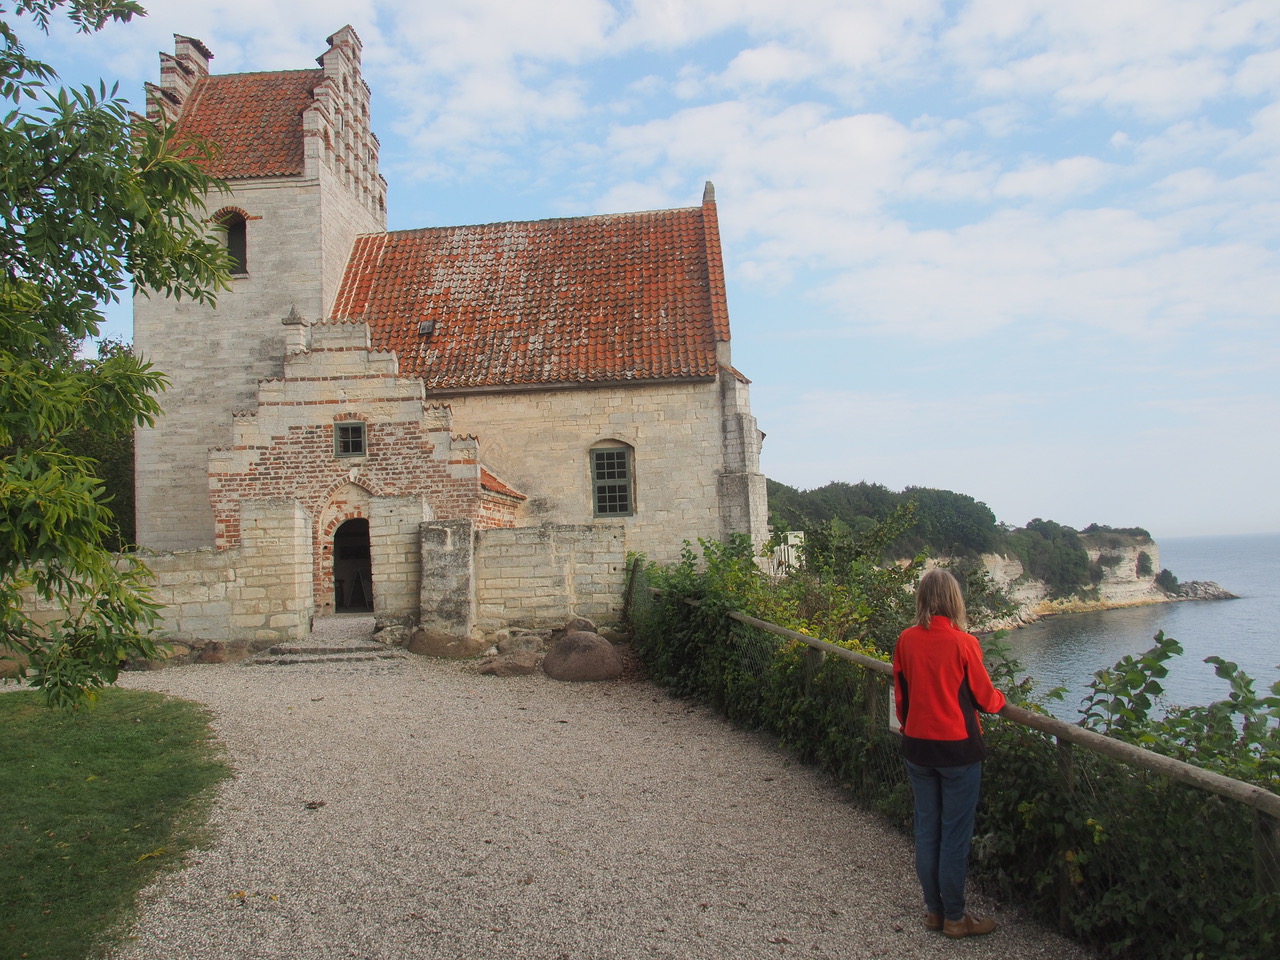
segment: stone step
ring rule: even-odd
[[[277,644],[267,649],[263,655],[272,656],[297,655],[341,655],[357,653],[388,653],[397,654],[401,651],[383,644],[372,643],[354,644],[324,646],[320,645],[290,644]]]
[[[252,664],[285,666],[290,665],[401,660],[405,659],[407,655],[403,650],[377,645],[373,646],[320,647],[274,646],[251,660]]]

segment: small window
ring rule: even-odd
[[[358,421],[335,423],[335,455],[339,457],[362,456],[366,453],[366,442],[365,423]]]
[[[631,516],[634,512],[632,483],[633,475],[631,449],[626,447],[595,448],[591,452],[591,460],[594,506],[594,516]]]
[[[230,271],[232,275],[247,275],[247,234],[245,217],[235,212],[227,214],[221,221],[221,225],[226,232],[225,237],[226,247],[230,262]]]

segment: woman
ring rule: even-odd
[[[968,633],[964,600],[957,580],[946,570],[932,569],[922,577],[916,594],[917,622],[901,633],[893,657],[897,716],[902,730],[902,749],[915,800],[915,862],[926,905],[925,926],[954,938],[990,933],[997,926],[993,920],[974,917],[965,912],[964,886],[981,780],[981,762],[986,754],[977,712],[998,713],[1005,705],[1005,696],[992,685],[977,638]]]

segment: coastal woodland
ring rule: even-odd
[[[824,540],[856,539],[898,514],[905,514],[898,533],[885,547],[885,557],[903,561],[923,553],[967,569],[982,555],[999,554],[1018,558],[1027,575],[1045,583],[1052,597],[1067,597],[1094,588],[1119,559],[1119,550],[1127,545],[1152,542],[1148,531],[1139,527],[1116,528],[1095,523],[1081,531],[1040,517],[1019,528],[1000,523],[987,505],[967,495],[940,489],[910,486],[897,493],[880,484],[835,482],[805,492],[770,479],[767,483],[771,527],[777,532],[800,530]],[[1136,575],[1144,578],[1155,572],[1150,552],[1138,551]],[[1156,585],[1170,594],[1177,592],[1177,578],[1165,569],[1156,574]]]

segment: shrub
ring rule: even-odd
[[[1153,563],[1150,555],[1145,551],[1140,551],[1137,557],[1136,574],[1139,577],[1147,577],[1151,575],[1153,571]]]
[[[1270,893],[1255,887],[1250,809],[1084,749],[1062,747],[1052,737],[1000,717],[987,721],[988,757],[974,843],[973,876],[1104,953],[1139,960],[1186,957],[1201,960],[1270,960],[1280,947],[1280,878],[1273,878]],[[860,801],[907,830],[912,805],[895,741],[884,722],[891,690],[881,674],[731,620],[728,609],[746,601],[756,610],[818,628],[817,612],[826,610],[827,628],[844,630],[843,646],[869,648],[859,630],[878,617],[864,607],[880,582],[855,564],[847,567],[842,591],[810,569],[773,587],[749,564],[749,550],[704,543],[701,563],[689,548],[680,565],[645,571],[667,590],[636,612],[637,647],[657,683],[716,705],[737,723],[772,732],[802,760],[825,768]],[[1154,649],[1097,673],[1082,710],[1084,726],[1275,791],[1280,785],[1280,682],[1263,698],[1234,663],[1209,658],[1231,689],[1228,700],[1154,717],[1168,660],[1182,652],[1177,642],[1157,635]],[[997,636],[987,645],[993,679],[1013,701],[1027,705],[1033,686]],[[904,579],[896,593],[910,596]]]

